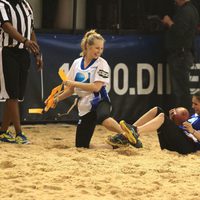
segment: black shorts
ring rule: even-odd
[[[187,136],[185,134],[182,129],[177,126],[173,121],[169,119],[169,117],[165,115],[164,123],[161,126],[158,130],[158,136],[161,149],[167,149],[171,151],[175,151],[181,154],[186,154],[194,152],[198,151],[200,146]],[[162,112],[163,113],[162,109],[158,108],[158,110],[157,115]]]
[[[4,47],[2,51],[2,64],[4,80],[5,90],[8,96],[7,98],[12,99],[16,99],[23,100],[27,81],[28,73],[30,65],[30,57],[29,52],[25,49],[20,49],[12,47]],[[5,98],[4,95],[3,98]]]
[[[94,132],[94,130],[97,124],[101,124],[104,120],[110,117],[111,110],[111,106],[110,102],[105,101],[101,101],[103,102],[100,102],[95,111],[92,111],[83,116],[81,116],[79,121],[78,124],[76,132],[76,147],[80,147],[89,148],[89,145]]]

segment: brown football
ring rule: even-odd
[[[171,117],[170,117],[174,122],[176,125],[182,125],[182,123],[188,120],[190,115],[189,116],[189,112],[186,108],[182,107],[178,107],[174,109],[172,115],[171,113]]]

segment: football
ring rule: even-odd
[[[170,111],[170,115],[169,115],[171,120],[174,121],[175,124],[178,125],[182,125],[182,123],[188,120],[190,115],[189,116],[189,112],[186,108],[182,107],[179,107],[175,108],[171,110]]]

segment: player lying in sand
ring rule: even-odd
[[[106,141],[109,144],[115,147],[117,147],[125,145],[132,144],[136,145],[138,142],[141,143],[138,138],[142,133],[146,132],[150,132],[157,131],[160,145],[161,149],[167,149],[171,151],[175,151],[181,154],[186,154],[194,152],[200,150],[200,91],[193,95],[192,100],[192,107],[195,112],[191,117],[180,126],[178,126],[166,115],[164,113],[162,109],[158,107],[153,108],[146,113],[140,118],[132,125],[128,124],[124,121],[121,121],[120,124],[123,130],[125,130],[125,134],[117,134],[113,136],[109,136]]]

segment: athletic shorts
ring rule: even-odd
[[[158,136],[161,149],[167,149],[171,151],[175,151],[181,154],[186,154],[190,153],[195,152],[198,150],[200,150],[200,145],[197,143],[196,143],[184,133],[182,129],[180,128],[171,120],[169,118],[167,115],[165,115],[164,120],[164,122],[158,130]],[[164,112],[163,111],[163,110],[159,108],[158,109],[157,115]]]
[[[25,49],[20,49],[13,47],[4,47],[2,50],[2,68],[3,78],[1,81],[1,98],[8,99],[14,99],[23,100],[26,86],[27,82],[28,73],[30,65],[30,57],[29,52]]]

